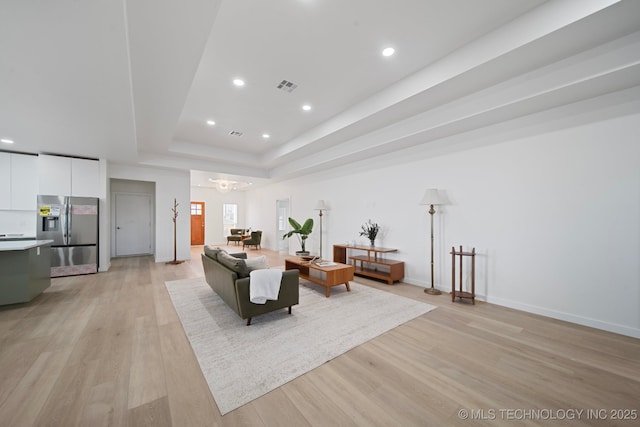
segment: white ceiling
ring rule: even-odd
[[[223,177],[253,181],[284,179],[442,139],[446,137],[640,85],[640,0],[397,0],[393,1],[263,0],[76,1],[5,0],[0,3],[0,138],[12,138],[16,144],[0,146],[13,151],[56,153],[107,159],[114,162],[196,170],[196,180]],[[299,85],[291,94],[275,88],[284,79]],[[397,53],[389,59],[381,56],[382,48],[392,45]],[[231,83],[238,76],[247,83],[241,89]],[[300,110],[304,102],[313,106],[310,112]],[[240,137],[228,135],[232,131],[243,132]],[[207,126],[207,119],[214,119],[216,126]]]

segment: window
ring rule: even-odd
[[[202,215],[202,204],[196,203],[191,203],[190,207],[191,205],[190,211],[191,215]]]
[[[287,217],[288,207],[278,207],[278,231],[286,231],[287,227]]]
[[[223,220],[224,236],[227,236],[231,234],[231,228],[238,228],[237,213],[237,204],[223,204]]]

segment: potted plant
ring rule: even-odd
[[[375,247],[375,240],[380,229],[380,226],[376,223],[374,223],[369,219],[367,223],[363,224],[361,227],[362,231],[359,234],[366,237],[370,240],[370,245]]]
[[[302,226],[297,221],[290,217],[289,216],[288,220],[290,224],[293,229],[283,235],[283,239],[288,238],[295,234],[298,238],[300,242],[301,247],[301,251],[296,251],[296,255],[301,256],[309,256],[309,252],[306,249],[306,240],[312,232],[313,226],[313,218],[308,218]]]

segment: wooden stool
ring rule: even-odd
[[[473,248],[471,252],[464,252],[461,245],[460,247],[460,251],[456,252],[455,247],[452,247],[452,302],[455,302],[455,297],[472,299],[472,304],[475,304],[475,248]],[[471,292],[462,291],[463,283],[463,257],[470,256],[471,258]],[[456,256],[460,257],[459,258],[460,269],[459,274],[459,290],[456,290]]]

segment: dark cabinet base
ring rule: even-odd
[[[51,249],[50,245],[43,245],[27,249],[21,250],[0,251],[0,305],[29,302],[49,287],[51,282],[50,275],[50,265]]]

